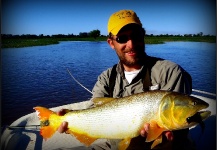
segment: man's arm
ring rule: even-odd
[[[187,72],[180,66],[172,62],[165,60],[155,63],[157,64],[152,68],[152,76],[151,74],[152,83],[153,85],[158,84],[160,85],[160,90],[173,91],[188,94],[190,95],[192,91],[192,80],[190,74]]]
[[[177,68],[179,69],[177,73],[178,74],[171,75],[171,78],[167,84],[170,85],[172,91],[174,91],[190,95],[192,91],[192,80],[190,74],[180,67]]]

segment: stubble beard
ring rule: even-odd
[[[136,56],[130,59],[129,59],[124,55],[126,54],[119,55],[119,59],[121,63],[127,66],[132,67],[133,66],[142,64],[145,54],[144,50],[143,52],[137,53]]]

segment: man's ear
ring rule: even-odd
[[[107,41],[108,45],[109,44],[112,49],[114,49],[114,45],[112,39],[108,38]]]

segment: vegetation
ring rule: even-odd
[[[24,35],[20,35],[2,34],[1,37],[2,37],[1,48],[9,48],[13,47],[16,48],[20,47],[37,46],[43,45],[58,44],[60,40],[61,41],[106,41],[107,37],[108,36],[101,35],[99,30],[93,30],[88,33],[86,32],[80,32],[79,35],[68,34],[68,35],[59,34],[50,36],[41,34],[39,36],[35,35],[28,34]],[[169,34],[163,35],[156,35],[150,34],[152,35],[146,35],[144,40],[146,44],[161,44],[165,42],[180,41],[185,41],[204,42],[208,42],[215,43],[216,41],[216,36],[210,35],[204,35],[201,31],[200,33],[192,35],[193,34],[177,35],[167,35]]]
[[[95,39],[100,36],[100,31],[98,30],[92,30],[94,31],[90,31],[89,36],[94,38]]]
[[[203,42],[216,43],[216,36],[204,35],[206,36],[201,36],[183,35],[185,36],[177,35],[164,35],[150,36],[146,35],[145,39],[145,43],[148,44],[163,44],[165,42],[182,41],[200,42]]]

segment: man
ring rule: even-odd
[[[145,31],[142,26],[140,20],[135,12],[131,10],[120,10],[110,16],[108,23],[108,30],[109,36],[107,41],[111,48],[115,50],[120,60],[118,64],[110,68],[105,71],[99,76],[97,81],[93,89],[93,97],[112,97],[116,98],[128,96],[134,94],[143,92],[149,90],[161,90],[174,91],[189,94],[191,93],[191,78],[189,74],[183,69],[178,65],[172,62],[158,58],[148,56],[144,51],[145,47],[144,39]],[[174,149],[184,149],[187,142],[188,144],[187,136],[188,130],[182,130],[175,132],[165,132],[164,134],[167,140],[164,141],[174,141],[169,145]],[[145,143],[145,138],[148,133],[149,128],[149,124],[145,124],[143,129],[141,131],[141,136],[132,140],[131,144],[129,149],[138,149],[136,148],[149,149],[150,147],[150,143]],[[97,146],[106,149],[112,146],[112,140],[107,140],[104,145],[99,145]],[[59,128],[59,132],[63,132],[67,127],[67,123],[65,123]],[[161,148],[167,145],[168,142],[164,142]],[[93,148],[97,149],[96,146]]]

